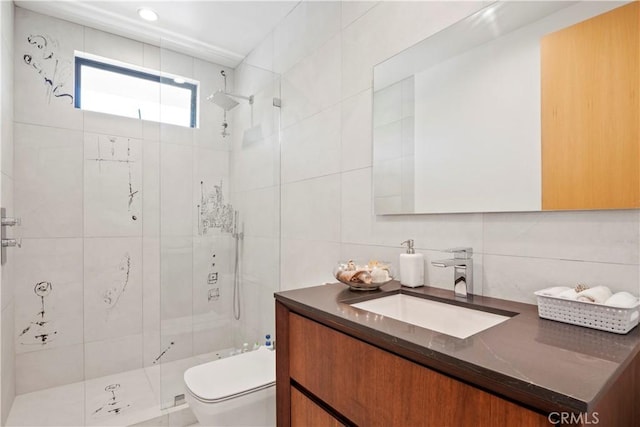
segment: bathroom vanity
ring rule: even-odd
[[[351,291],[344,284],[333,284],[276,293],[277,371],[277,426],[330,426],[349,425],[372,426],[548,426],[556,422],[560,425],[584,425],[623,426],[640,424],[640,327],[623,336],[538,318],[537,306],[475,295],[472,301],[456,300],[452,291],[430,288],[407,289],[392,281],[376,291],[362,292]],[[509,319],[465,338],[458,338],[358,308],[351,305],[394,294],[401,294],[505,316]]]

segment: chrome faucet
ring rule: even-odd
[[[455,296],[467,298],[468,296],[473,294],[473,261],[472,257],[473,253],[473,248],[458,247],[445,250],[445,252],[449,252],[454,254],[454,258],[436,261],[432,261],[432,265],[438,267],[454,267],[454,292]]]

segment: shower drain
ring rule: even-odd
[[[174,396],[174,406],[178,406],[184,404],[185,402],[185,396],[184,394],[181,394]]]

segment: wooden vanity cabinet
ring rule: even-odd
[[[277,399],[278,427],[295,427],[348,425],[389,427],[432,426],[478,426],[550,426],[546,416],[410,361],[290,311],[286,306],[276,302],[276,326],[278,339],[277,368]]]
[[[636,1],[548,35],[541,39],[542,199],[542,210],[587,209],[619,209],[640,207],[640,3]]]

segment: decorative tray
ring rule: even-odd
[[[365,291],[376,290],[381,286],[393,280],[391,269],[391,263],[382,261],[370,261],[366,263],[351,260],[343,262],[339,262],[334,269],[334,277],[340,282],[349,286],[351,290]]]

